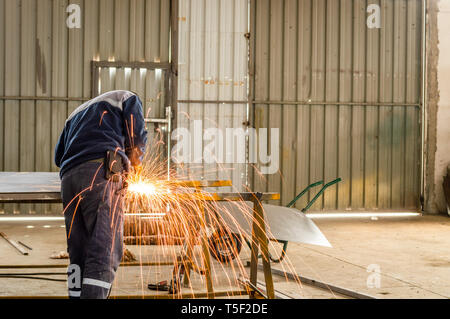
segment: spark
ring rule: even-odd
[[[124,238],[129,238],[131,245],[137,245],[140,252],[139,262],[153,261],[178,263],[183,253],[182,264],[192,266],[189,278],[194,280],[194,274],[204,274],[205,250],[197,247],[203,244],[212,256],[211,276],[214,281],[231,288],[239,286],[237,280],[242,276],[248,277],[248,271],[238,254],[237,248],[226,239],[236,232],[241,239],[244,247],[247,240],[251,246],[252,242],[251,234],[246,234],[230,210],[211,197],[210,193],[190,183],[199,173],[210,178],[232,174],[231,168],[221,165],[213,167],[209,170],[201,165],[176,166],[170,170],[171,179],[167,180],[167,166],[165,156],[164,136],[159,130],[150,143],[145,155],[142,169],[132,170],[123,176],[126,186],[122,191],[124,203]],[[238,257],[233,260],[224,262],[215,262],[219,249],[215,251],[210,249],[209,240],[214,241],[218,247],[226,247]],[[253,221],[253,212],[244,201],[226,202],[236,208],[250,221]],[[75,196],[69,204],[74,206],[74,216],[81,201],[81,195],[92,190],[99,168],[90,185]],[[142,247],[150,244],[159,245],[161,254],[154,256],[143,255]],[[111,227],[117,227],[118,218],[117,213],[119,203],[111,204]],[[280,267],[292,273],[294,269],[287,256]],[[271,250],[279,254],[280,246],[270,242]],[[141,268],[142,294],[148,293],[144,289],[144,274]],[[133,119],[127,122],[127,131],[132,132]],[[109,184],[105,191],[116,192],[117,190]],[[134,136],[130,134],[130,144],[134,146]],[[155,282],[160,281],[161,278],[146,279]],[[225,224],[223,216],[227,216],[229,224]],[[199,276],[202,282],[206,281],[204,276]],[[67,233],[70,237],[72,226]],[[238,192],[238,187],[234,187],[234,191]],[[195,292],[192,284],[191,293]],[[271,238],[270,228],[267,232]]]

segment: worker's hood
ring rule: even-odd
[[[275,205],[263,204],[264,214],[268,232],[268,237],[270,238],[292,242],[311,244],[320,246],[331,247],[331,245],[326,238],[312,220],[299,210]],[[225,224],[229,227],[232,232],[240,233],[251,238],[252,222],[252,212],[253,202],[219,202],[219,214],[224,220]]]

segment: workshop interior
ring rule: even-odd
[[[0,299],[434,299],[450,299],[450,88],[450,0],[0,0]]]

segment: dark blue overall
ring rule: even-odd
[[[116,272],[120,263],[123,252],[123,211],[122,207],[123,201],[120,191],[122,187],[122,181],[114,182],[105,179],[104,164],[97,162],[87,162],[68,171],[62,178],[62,192],[63,206],[67,208],[64,212],[69,256],[71,265],[78,265],[80,269],[79,285],[69,285],[69,297],[76,298],[107,298]]]
[[[130,164],[126,154],[128,149],[139,148],[144,154],[147,135],[141,101],[134,93],[127,91],[112,91],[99,96],[75,109],[66,122],[55,149],[55,164],[60,167],[61,185],[70,265],[68,269],[68,278],[69,298],[107,298],[123,254],[123,213],[122,176],[118,180],[106,179],[104,159],[108,150],[121,156],[126,171]]]

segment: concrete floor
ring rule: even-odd
[[[450,298],[450,218],[443,216],[424,216],[424,217],[351,220],[315,220],[334,248],[328,248],[290,243],[288,247],[287,259],[280,264],[273,264],[274,268],[281,269],[342,287],[371,295],[377,298]],[[54,260],[48,258],[52,253],[65,250],[65,232],[62,221],[42,222],[5,222],[0,220],[0,231],[4,232],[12,239],[31,245],[33,249],[28,256],[22,256],[8,244],[0,238],[0,266],[5,265],[55,264],[66,265],[68,260]],[[170,278],[171,266],[120,267],[113,288],[112,295],[120,296],[129,295],[148,295],[156,293],[146,288],[147,284]],[[25,279],[0,278],[0,296],[64,296],[66,292],[66,283]],[[343,297],[322,289],[287,281],[279,276],[274,276],[275,288],[287,293],[297,298],[339,298]],[[240,270],[237,262],[225,267],[214,260],[213,264],[214,284],[216,291],[233,290],[241,290],[236,279],[243,272],[248,274],[248,269]],[[128,246],[144,262],[149,261],[166,260],[177,251],[178,247]],[[0,269],[0,273],[37,272],[65,272],[65,268],[53,269]],[[186,293],[205,291],[202,276],[193,275],[192,288],[183,289]],[[379,268],[379,287],[369,288],[366,281],[378,275],[367,271],[369,265],[375,269]],[[250,258],[250,251],[245,246],[240,255],[243,264]],[[52,276],[52,278],[65,279],[64,275]],[[262,272],[258,277],[262,281]],[[277,247],[272,247],[274,254]],[[172,252],[167,254],[168,249]]]

